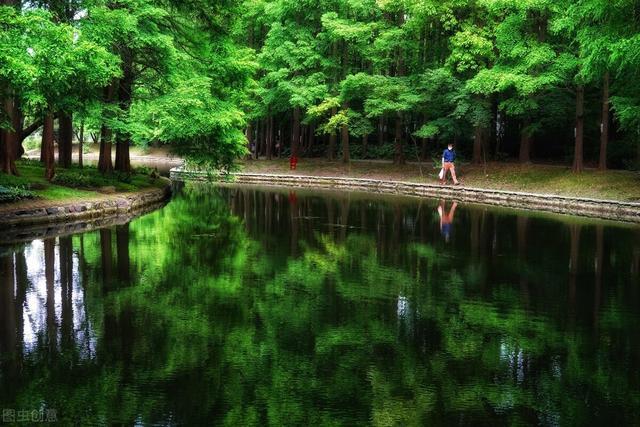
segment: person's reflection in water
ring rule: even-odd
[[[454,201],[448,213],[446,213],[446,204],[444,200],[442,200],[439,205],[437,209],[440,217],[440,226],[441,232],[444,237],[446,242],[449,242],[451,233],[452,224],[454,217],[455,211],[458,203]]]

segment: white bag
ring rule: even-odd
[[[444,179],[444,175],[445,173],[444,168],[442,168],[439,174],[439,178],[440,180]]]

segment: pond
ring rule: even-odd
[[[542,425],[637,424],[640,418],[640,229],[636,226],[423,199],[360,194],[191,184],[163,208],[126,224],[75,235],[0,245],[0,405],[7,420],[56,420],[64,424],[257,425],[479,425],[538,424]]]

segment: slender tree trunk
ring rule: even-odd
[[[45,177],[48,181],[52,180],[55,174],[54,147],[53,135],[54,129],[54,121],[52,113],[47,113],[44,120],[42,138],[42,155],[45,168]]]
[[[584,168],[583,163],[583,151],[584,129],[584,86],[578,84],[576,94],[576,110],[575,133],[575,147],[573,167],[573,171],[577,173],[582,172]]]
[[[72,150],[73,128],[72,114],[70,113],[60,112],[58,120],[59,126],[58,151],[58,166],[65,168],[69,168],[72,163]]]
[[[341,128],[341,132],[342,154],[342,159],[343,163],[349,163],[350,161],[349,133],[348,127],[345,123]],[[344,105],[345,110],[348,109],[348,103],[345,102]]]
[[[266,152],[266,156],[268,160],[272,160],[273,156],[273,143],[274,137],[273,132],[273,117],[270,113],[267,119],[267,135]]]
[[[313,123],[309,125],[308,145],[311,154],[311,149],[312,151],[315,144],[315,123],[314,125]]]
[[[300,107],[296,106],[293,111],[292,139],[291,142],[291,157],[298,157],[299,148],[300,140],[300,122],[301,112]]]
[[[18,153],[18,159],[24,154],[24,150],[21,144],[24,140],[41,127],[43,123],[41,118],[36,120],[30,125],[22,129],[19,136],[20,138],[20,143]],[[21,116],[20,119],[22,123],[25,119]],[[21,112],[20,110],[20,114],[22,114]]]
[[[301,131],[299,147],[299,152],[304,153],[306,152],[307,148],[306,144],[307,140],[307,138],[308,126],[304,125],[301,125]]]
[[[473,152],[472,163],[477,164],[482,163],[482,148],[484,145],[484,140],[485,130],[479,126],[474,127],[474,135]]]
[[[103,122],[101,126],[100,137],[100,148],[98,164],[98,170],[102,173],[108,173],[113,170],[112,153],[112,142],[113,132],[104,122],[105,117],[103,117]],[[104,89],[104,100],[107,105],[112,102],[117,82],[113,82]]]
[[[363,146],[362,151],[362,155],[363,159],[366,159],[367,158],[367,154],[368,144],[369,134],[365,133],[362,137],[362,144]]]
[[[381,116],[379,119],[378,126],[378,145],[381,146],[384,144],[384,134],[385,128],[384,117]]]
[[[14,153],[16,160],[21,158],[25,152],[22,142],[26,136],[24,136],[24,117],[21,106],[19,101],[16,96],[13,101],[13,115],[12,119],[13,125],[16,135]]]
[[[331,132],[329,136],[328,158],[331,161],[335,160],[336,154],[336,142],[337,136],[335,132]],[[337,108],[332,108],[331,113],[332,118],[337,112]]]
[[[522,125],[522,129],[520,133],[521,139],[520,146],[519,159],[520,163],[531,163],[531,150],[533,137],[530,134],[528,130],[529,122],[527,119]]]
[[[428,156],[428,145],[429,139],[427,138],[421,138],[421,153],[420,158],[422,161],[426,161]]]
[[[402,141],[403,133],[403,115],[400,111],[396,113],[395,128],[395,154],[394,163],[401,165],[405,164],[405,159]]]
[[[78,160],[78,164],[81,169],[83,166],[83,153],[84,133],[84,119],[81,123],[79,135],[79,139]]]
[[[118,87],[118,101],[120,109],[128,115],[131,103],[134,78],[133,71],[133,59],[130,51],[127,48],[122,54],[123,75]],[[115,169],[120,172],[127,174],[131,172],[130,155],[130,146],[131,140],[130,133],[126,131],[119,131],[116,135],[116,150]]]
[[[100,138],[100,149],[98,165],[98,170],[103,173],[109,173],[113,170],[112,153],[112,131],[107,125],[103,124],[101,127]]]
[[[13,128],[13,129],[0,130],[0,171],[10,175],[17,175],[17,169],[15,164],[16,154],[15,150],[18,138],[16,131],[17,119],[14,106],[14,101],[10,96],[4,99],[3,107],[5,115],[7,116]]]
[[[260,152],[260,148],[262,144],[261,142],[263,138],[264,132],[264,120],[257,120],[256,125],[256,138],[254,146],[254,152],[252,153],[253,157],[255,160],[259,159]]]
[[[607,149],[609,137],[609,87],[609,73],[606,72],[603,79],[603,90],[601,124],[600,154],[599,161],[599,168],[602,172],[607,169]]]
[[[249,149],[250,156],[252,156],[251,149],[252,149],[253,135],[253,123],[254,122],[250,121],[247,124],[246,133],[247,145],[248,151]]]

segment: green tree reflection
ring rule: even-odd
[[[326,198],[300,193],[294,199],[286,192],[192,186],[163,209],[129,224],[1,251],[3,322],[17,332],[2,334],[2,405],[20,408],[56,408],[62,422],[170,424],[291,425],[558,424],[586,424],[596,421],[637,421],[640,413],[636,287],[627,281],[637,279],[637,254],[624,248],[635,247],[629,230],[584,224],[580,226],[471,208],[459,210],[450,243],[442,241],[435,205],[398,201],[373,203],[344,195]],[[25,339],[23,313],[37,291],[43,296],[43,322],[36,339]],[[535,252],[543,233],[558,235],[557,244]],[[24,267],[41,248],[42,269]]]

